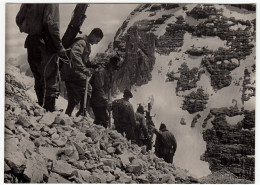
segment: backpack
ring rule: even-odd
[[[45,6],[44,4],[22,4],[18,13],[16,16],[16,23],[19,28],[20,32],[23,32],[32,35],[41,35],[43,32],[43,17]]]
[[[70,52],[72,50],[68,50],[67,55],[69,59],[69,62],[67,63],[62,63],[62,64],[60,68],[61,72],[61,81],[65,81],[70,79],[71,77],[71,70],[72,66]],[[78,38],[75,38],[72,44],[69,48],[72,48],[75,43],[80,40],[85,40],[81,37],[76,37]]]

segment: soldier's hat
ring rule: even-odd
[[[166,129],[166,125],[163,123],[161,123],[159,130]]]
[[[130,90],[126,89],[124,91],[124,96],[127,97],[132,98],[133,96]]]

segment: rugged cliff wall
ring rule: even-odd
[[[227,108],[211,109],[210,114],[215,117],[211,123],[213,124],[213,128],[207,130],[203,133],[203,137],[207,144],[207,149],[202,159],[209,162],[211,171],[215,172],[222,169],[226,169],[241,178],[247,179],[253,181],[255,177],[255,126],[255,111],[246,111],[240,112],[237,108],[231,107],[233,108]],[[231,125],[226,121],[226,116],[232,117],[240,114],[244,114],[244,119],[240,122],[235,125]]]

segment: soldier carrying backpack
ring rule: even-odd
[[[71,115],[76,105],[80,102],[80,108],[76,116],[83,114],[84,100],[85,90],[88,84],[87,91],[88,90],[87,96],[88,96],[86,104],[89,104],[91,94],[92,90],[91,85],[86,83],[87,77],[91,76],[91,69],[92,65],[90,61],[89,56],[91,52],[91,45],[98,44],[103,37],[103,31],[99,28],[94,28],[89,35],[84,35],[83,38],[76,38],[74,43],[72,45],[71,50],[69,55],[70,57],[70,65],[64,64],[62,70],[62,78],[65,82],[68,98],[68,105],[65,114]]]
[[[24,47],[27,48],[28,61],[35,80],[35,90],[37,97],[39,105],[44,107],[47,111],[51,111],[51,112],[55,110],[55,99],[59,96],[58,73],[57,57],[67,58],[65,49],[64,48],[60,37],[59,18],[59,4],[22,4],[18,13],[16,17],[16,22],[21,32],[27,33],[28,35],[25,41]]]

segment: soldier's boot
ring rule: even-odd
[[[49,97],[51,96],[45,98],[45,103],[43,108],[45,108],[47,112],[49,111],[50,112],[54,112],[55,110],[55,104],[56,98],[54,97]]]

